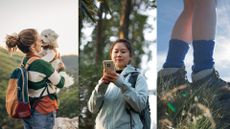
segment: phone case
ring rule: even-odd
[[[103,63],[103,68],[107,71],[115,71],[115,68],[112,60],[104,60]]]

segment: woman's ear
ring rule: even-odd
[[[35,52],[35,44],[32,44],[30,47],[31,52]]]

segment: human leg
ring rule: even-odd
[[[218,72],[214,69],[214,65],[213,52],[215,43],[214,38],[215,40],[216,22],[216,0],[196,0],[195,7],[193,23],[193,36],[194,42],[193,40],[194,58],[194,64],[192,68],[193,72],[192,77],[193,84],[192,82],[193,93],[199,96],[199,102],[205,105],[211,110],[212,116],[215,120],[217,129],[222,128],[220,129],[230,128],[230,115],[229,111],[230,107],[230,92],[229,87],[226,82],[219,77]]]
[[[32,129],[31,122],[31,118],[26,118],[28,119],[24,119],[22,120],[23,122],[24,129]]]
[[[192,28],[193,6],[193,0],[184,0],[184,8],[177,20],[173,28],[170,42],[169,43],[169,48],[167,58],[164,64],[162,69],[158,72],[157,84],[158,102],[158,122],[159,128],[166,128],[164,123],[165,121],[170,122],[172,123],[168,125],[170,126],[175,126],[177,120],[176,116],[180,115],[183,109],[181,103],[184,98],[185,100],[184,96],[180,95],[177,96],[177,94],[181,94],[187,90],[188,81],[186,77],[186,73],[184,65],[184,59],[187,53],[189,48],[189,44],[187,43],[191,42],[192,38],[192,32],[191,28]],[[177,100],[176,102],[174,101]]]
[[[194,64],[192,68],[194,73],[207,69],[209,69],[213,68],[214,63],[213,54],[215,42],[214,39],[215,39],[216,23],[216,0],[195,0],[195,8],[193,16],[192,33],[193,39],[194,59]]]
[[[194,10],[192,26],[192,36],[193,40],[213,40],[215,39],[216,27],[216,8],[217,4],[216,0],[194,0]]]
[[[192,32],[193,37],[194,61],[194,65],[192,66],[193,74],[193,81],[200,80],[198,79],[203,78],[207,75],[211,74],[213,70],[214,61],[213,56],[214,47],[215,43],[214,38],[215,40],[216,20],[216,0],[195,0],[195,8],[193,17],[194,17],[193,21]],[[203,75],[198,72],[205,70],[203,71],[205,71]],[[199,77],[194,76],[199,75]],[[200,74],[196,74],[197,73],[198,73]]]
[[[57,112],[52,112],[46,115],[44,115],[36,111],[34,111],[31,117],[26,119],[23,119],[24,129],[53,129],[55,123],[56,113]]]
[[[184,0],[184,8],[177,20],[175,24],[174,25],[171,36],[171,39],[178,39],[183,41],[187,43],[191,42],[192,40],[192,23],[193,19],[194,5],[194,0]]]
[[[194,60],[194,64],[192,68],[193,71],[192,78],[194,84],[199,81],[205,78],[207,79],[211,78],[210,74],[215,74],[216,76],[216,73],[213,67],[214,63],[213,54],[215,42],[214,39],[215,39],[216,21],[216,0],[195,0],[194,6],[195,5],[193,24],[192,28],[193,32],[193,38]]]
[[[187,54],[189,47],[188,42],[190,42],[192,37],[192,20],[194,8],[194,0],[184,0],[184,8],[177,20],[173,28],[170,42],[169,43],[169,48],[167,58],[163,66],[163,69],[158,72],[158,89],[160,89],[165,90],[164,86],[170,87],[175,86],[181,85],[186,83],[186,73],[184,65],[184,59],[186,54]]]
[[[171,40],[169,42],[169,46],[167,58],[163,66],[163,68],[180,68],[184,66],[184,59],[188,51],[189,47],[188,43],[192,41],[192,22],[194,6],[193,5],[193,0],[184,0],[184,8],[177,20],[173,28],[171,36]]]

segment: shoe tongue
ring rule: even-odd
[[[203,70],[197,73],[192,73],[192,81],[195,82],[200,80],[206,77],[211,74],[213,74],[211,73],[215,70],[213,69],[206,69],[204,70]]]

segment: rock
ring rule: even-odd
[[[70,118],[58,117],[57,116],[55,123],[55,125],[53,129],[79,129],[78,124],[79,126],[79,117],[75,117],[71,119]]]

